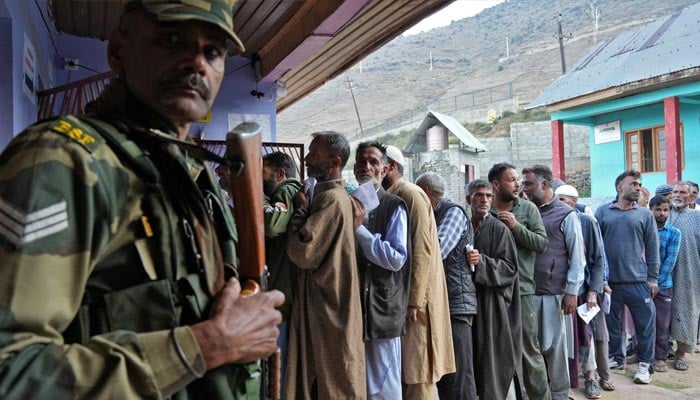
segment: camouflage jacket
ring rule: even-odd
[[[179,358],[170,335],[175,334],[187,360],[199,375],[206,369],[192,331],[187,325],[207,317],[209,303],[224,281],[224,266],[235,264],[235,231],[232,217],[222,197],[209,166],[184,152],[180,146],[146,138],[152,132],[175,136],[168,124],[133,97],[118,78],[88,108],[87,119],[70,116],[37,123],[19,134],[0,156],[0,354],[0,399],[153,398],[189,398],[185,392],[208,378],[196,379]]]
[[[302,189],[302,185],[298,179],[290,178],[279,184],[269,198],[265,196],[263,205],[265,222],[266,248],[266,261],[269,272],[269,288],[280,290],[285,294],[285,304],[280,308],[284,321],[288,321],[290,316],[292,304],[296,287],[296,267],[291,262],[287,254],[288,240],[287,230],[294,210],[293,199],[297,192]]]

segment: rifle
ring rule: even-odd
[[[231,195],[234,202],[234,213],[236,220],[238,235],[238,252],[240,257],[239,276],[242,286],[241,296],[254,295],[267,289],[267,268],[265,264],[265,247],[262,180],[262,145],[260,132],[261,128],[257,123],[243,122],[227,134],[227,143],[226,158],[230,164],[231,174],[229,182]],[[261,360],[262,375],[261,392],[261,400],[278,400],[280,396],[280,348],[266,360]]]

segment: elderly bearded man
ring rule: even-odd
[[[680,229],[682,237],[677,260],[673,273],[673,295],[672,304],[671,335],[677,342],[677,349],[673,365],[675,369],[683,371],[688,369],[685,353],[693,352],[693,344],[698,338],[698,321],[700,317],[700,257],[700,211],[689,207],[691,196],[691,185],[686,182],[678,182],[673,188],[671,199],[672,209],[669,218],[669,223]]]
[[[436,223],[430,202],[426,194],[417,186],[403,179],[403,169],[406,163],[401,151],[393,146],[387,146],[387,155],[389,159],[383,185],[386,191],[402,198],[406,203],[409,214],[410,237],[412,249],[411,254],[411,275],[407,316],[407,333],[402,340],[402,373],[405,385],[404,398],[408,400],[421,399],[432,400],[435,396],[435,384],[444,375],[455,372],[455,362],[449,315],[449,304],[444,271],[440,254]]]
[[[425,172],[417,178],[416,183],[427,195],[435,212],[441,256],[446,277],[449,296],[450,314],[456,366],[456,373],[444,375],[437,385],[440,400],[451,400],[476,399],[476,388],[474,376],[473,349],[473,337],[472,333],[473,319],[477,311],[477,296],[472,274],[466,260],[465,245],[473,245],[473,233],[471,224],[463,208],[444,195],[445,181],[434,172]]]

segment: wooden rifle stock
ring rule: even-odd
[[[253,295],[267,289],[267,271],[265,263],[265,245],[262,178],[262,144],[259,124],[251,122],[245,122],[240,124],[227,134],[227,143],[226,158],[230,164],[230,190],[233,201],[238,234],[239,274],[242,286],[241,296]],[[262,373],[261,398],[267,400],[276,400],[280,398],[280,350],[278,350],[262,363]]]

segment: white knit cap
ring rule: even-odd
[[[578,193],[577,189],[570,185],[561,185],[556,189],[555,194],[558,195],[562,195],[579,198],[578,197]]]
[[[396,147],[392,145],[387,145],[386,148],[386,155],[391,159],[395,161],[402,166],[405,166],[405,161],[402,152]]]

